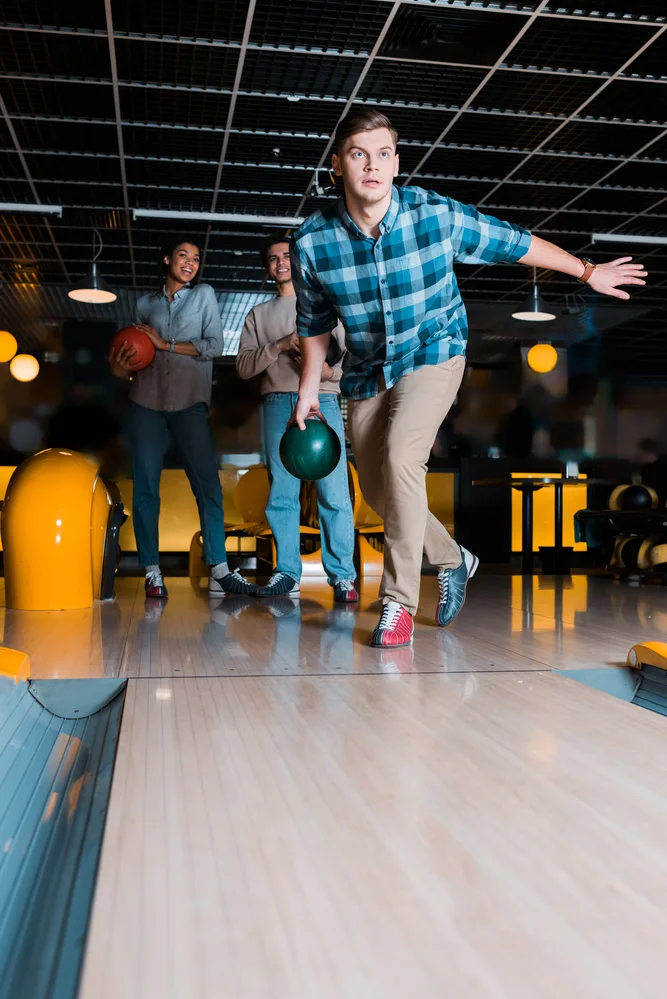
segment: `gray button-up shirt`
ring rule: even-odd
[[[158,350],[153,361],[147,368],[134,374],[130,391],[130,399],[137,404],[153,410],[176,411],[188,408],[200,402],[209,404],[211,396],[213,358],[222,354],[223,346],[222,322],[214,290],[210,285],[201,284],[191,288],[187,287],[176,293],[172,302],[163,291],[143,295],[136,304],[135,322],[150,325],[167,341],[191,342],[200,353],[195,357]]]

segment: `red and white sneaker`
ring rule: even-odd
[[[358,603],[360,598],[353,580],[340,580],[334,584],[334,602],[339,603]]]
[[[400,604],[394,601],[389,601],[383,608],[380,620],[373,633],[370,645],[379,648],[404,646],[412,643],[414,630],[413,616]]]
[[[145,583],[145,594],[147,598],[162,598],[164,599],[168,597],[168,592],[163,579],[162,572],[158,569],[153,570],[146,574]]]

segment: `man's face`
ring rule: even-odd
[[[283,284],[291,280],[290,250],[288,242],[280,242],[270,245],[267,256],[267,262],[269,274],[277,284]]]
[[[369,131],[360,132],[347,138],[340,154],[334,154],[332,158],[333,170],[337,176],[342,176],[346,192],[353,194],[357,201],[370,206],[382,201],[390,191],[394,178],[398,175],[399,159],[391,132],[386,128],[380,128]]]

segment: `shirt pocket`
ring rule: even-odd
[[[203,329],[203,310],[200,308],[188,308],[187,310],[176,314],[172,319],[171,328],[171,337],[180,341],[190,341],[198,339],[202,337]]]

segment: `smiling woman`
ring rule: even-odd
[[[250,593],[252,588],[239,574],[229,572],[226,557],[224,518],[218,464],[208,425],[213,359],[223,353],[222,323],[214,290],[209,284],[199,284],[200,248],[196,241],[181,241],[163,250],[160,261],[162,280],[160,289],[138,299],[134,324],[148,336],[155,348],[155,357],[149,365],[139,370],[135,348],[128,342],[121,342],[109,358],[113,373],[120,378],[132,374],[127,430],[133,464],[133,522],[140,562],[146,568],[146,596],[165,599],[168,595],[160,569],[158,525],[160,506],[160,481],[164,457],[170,437],[180,452],[199,510],[206,563],[211,567],[209,594],[219,595],[225,592]]]
[[[169,278],[184,284],[189,284],[192,288],[200,282],[200,250],[198,240],[187,238],[162,246],[159,268],[159,283],[160,289]]]

